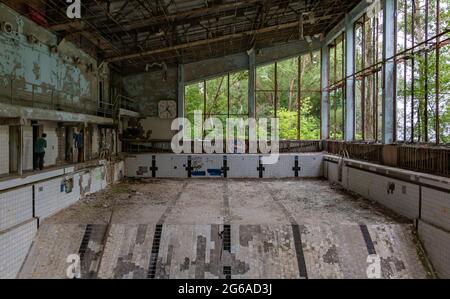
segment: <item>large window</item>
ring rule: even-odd
[[[256,68],[256,88],[255,92],[256,104],[256,119],[278,117],[279,119],[279,137],[283,140],[315,140],[320,139],[320,102],[321,98],[320,87],[320,52],[312,52],[312,53],[262,66]]]
[[[396,135],[398,141],[411,142],[450,143],[450,26],[450,0],[397,0],[397,32],[396,77],[397,89],[396,112]]]
[[[329,135],[329,139],[336,140],[343,140],[344,125],[345,81],[345,35],[342,34],[331,43],[328,48],[328,58],[329,64],[328,68],[329,78],[328,87],[329,106],[328,113]]]
[[[320,50],[301,57],[300,80],[300,139],[307,140],[316,140],[320,139],[321,133],[321,85],[321,76],[320,71],[321,67]]]
[[[354,94],[354,126],[355,130],[354,135],[356,140],[373,141],[380,141],[382,138],[382,87],[383,37],[383,12],[380,8],[380,5],[373,5],[360,19],[355,22],[354,33],[355,39],[354,43],[355,47],[354,60],[355,69],[354,78],[355,85]]]
[[[201,111],[202,119],[202,124],[206,119],[213,118],[220,119],[223,126],[224,134],[226,129],[226,119],[236,117],[247,119],[248,115],[248,70],[231,74],[209,80],[192,84],[185,87],[185,117],[190,120],[194,125],[194,111]],[[203,135],[207,134],[211,136],[211,132],[204,131],[202,127]]]

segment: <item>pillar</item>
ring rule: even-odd
[[[184,117],[184,98],[185,94],[184,89],[185,88],[184,83],[185,79],[184,72],[184,65],[179,63],[178,68],[178,108],[177,112],[179,118]]]
[[[354,98],[354,79],[353,75],[354,71],[354,32],[353,23],[349,15],[346,15],[345,22],[346,44],[346,52],[345,56],[346,60],[346,98],[345,107],[344,140],[347,141],[353,141],[354,139]]]
[[[328,85],[328,46],[324,45],[321,52],[321,85],[322,89],[321,112],[321,139],[324,140],[329,138],[328,115],[329,106]]]
[[[383,54],[383,60],[385,61],[383,79],[383,90],[382,107],[383,111],[382,118],[382,140],[383,144],[392,144],[394,141],[394,118],[395,120],[394,111],[394,106],[396,95],[396,87],[394,83],[395,69],[395,61],[393,57],[395,54],[395,8],[395,0],[385,0],[383,3],[383,8],[384,28],[383,33],[384,37]]]
[[[23,173],[23,169],[24,149],[24,145],[23,147],[24,141],[24,132],[23,128],[24,126],[21,120],[21,124],[19,125],[19,129],[18,136],[19,134],[18,143],[18,151],[20,154],[19,156],[18,154],[17,165],[17,171],[19,175],[22,175]],[[34,152],[32,157],[33,159],[33,165],[34,163]]]
[[[82,127],[83,129],[83,151],[84,161],[88,161],[88,150],[87,146],[88,144],[88,129],[89,131],[88,123],[84,123]]]
[[[60,122],[56,130],[56,133],[58,141],[57,143],[58,145],[58,154],[56,160],[56,165],[60,165],[64,164],[65,160],[66,150],[66,144],[65,127]]]
[[[248,83],[248,108],[249,118],[254,118],[256,115],[255,89],[256,81],[256,54],[254,49],[251,49],[248,55],[249,55],[249,62]]]

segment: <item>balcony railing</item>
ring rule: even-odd
[[[122,139],[122,147],[124,152],[133,153],[172,152],[171,144],[171,140],[159,140],[151,139],[147,140],[135,139]],[[279,153],[307,153],[320,152],[323,150],[322,141],[318,140],[307,141],[299,140],[279,140]],[[223,140],[223,153],[227,153],[227,140]],[[245,145],[246,153],[248,153],[249,145],[249,141],[245,139]],[[191,146],[191,152],[194,153],[194,144],[192,141]],[[238,147],[236,144],[235,150],[238,152]]]
[[[121,95],[117,95],[115,100],[114,103],[118,109],[119,108],[124,109],[136,112],[138,111],[138,104],[136,100],[132,98],[125,96]]]
[[[423,145],[417,144],[400,144],[388,145],[352,142],[332,141],[325,141],[325,151],[329,153],[342,156],[353,159],[410,170],[442,176],[450,177],[450,148],[446,146]]]
[[[402,168],[424,172],[449,177],[450,175],[450,148],[446,147],[422,146],[400,145],[397,151],[398,166]]]
[[[382,154],[383,146],[380,144],[374,144],[356,143],[336,141],[325,141],[325,150],[329,153],[343,156],[354,159],[361,160],[378,163],[381,163],[382,159]]]
[[[10,76],[0,76],[0,102],[15,105],[36,108],[87,114],[104,116],[105,117],[112,117],[113,113],[113,104],[106,102],[100,102],[89,97],[73,94],[55,89],[54,87],[43,84],[39,85],[28,82],[22,79],[14,78]]]

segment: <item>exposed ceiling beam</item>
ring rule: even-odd
[[[68,20],[62,7],[57,4],[59,0],[37,1],[46,5],[38,9],[50,21],[49,29],[56,33],[59,39],[65,38],[73,42],[92,55],[102,59],[121,62],[115,65],[125,69],[142,68],[142,63],[164,62],[169,65],[187,62],[245,51],[254,46],[261,48],[276,44],[302,39],[302,32],[305,37],[325,34],[353,7],[362,0],[188,0],[82,0],[83,12],[83,20]],[[27,7],[34,4],[34,0],[0,0],[0,2],[20,3],[20,13],[28,15]]]
[[[183,11],[172,14],[155,16],[144,20],[137,21],[132,24],[130,29],[135,29],[146,26],[150,25],[154,25],[163,22],[172,22],[178,19],[185,18],[189,17],[193,15],[201,15],[213,13],[216,13],[254,4],[262,0],[244,0],[226,4],[211,6],[203,7],[186,11]]]
[[[101,34],[94,30],[83,30],[86,28],[92,28],[90,25],[83,21],[75,21],[77,22],[72,22],[68,28],[60,29],[52,29],[58,31],[68,31],[68,35],[79,33],[92,43],[102,50],[114,50],[114,47],[110,41],[101,35]]]
[[[216,13],[254,4],[262,1],[260,0],[243,0],[238,2],[219,5],[204,7],[199,8],[185,11],[178,12],[173,14],[164,15],[164,14],[155,16],[140,20],[131,23],[125,22],[121,23],[122,26],[126,26],[127,30],[134,30],[153,25],[156,25],[160,23],[174,22],[175,20],[189,17],[193,15],[202,15],[212,13]],[[71,24],[79,21],[72,21],[65,23],[61,24],[57,24],[49,27],[50,30],[61,31],[66,30],[72,27]]]
[[[156,54],[172,51],[181,50],[186,48],[206,45],[217,42],[224,41],[231,39],[236,39],[257,34],[261,34],[279,30],[283,30],[291,28],[298,27],[298,21],[292,22],[263,28],[255,30],[251,30],[238,33],[221,36],[219,37],[200,40],[195,41],[176,45],[157,49],[145,51],[137,53],[123,55],[107,58],[106,61],[111,62],[115,62],[143,57]]]
[[[54,31],[66,31],[71,29],[80,30],[85,30],[86,28],[87,27],[85,22],[81,20],[77,20],[68,23],[52,25],[48,27],[49,30]]]

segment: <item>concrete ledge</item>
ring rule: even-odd
[[[428,187],[440,189],[445,192],[450,192],[450,178],[423,173],[406,170],[398,168],[375,164],[367,162],[344,158],[343,159],[345,166],[357,168],[371,172],[377,174],[382,175]],[[342,159],[339,157],[334,155],[324,154],[324,161],[328,161],[337,163]]]
[[[119,110],[119,116],[135,117],[135,118],[139,117],[140,114],[137,112],[136,112],[129,110],[121,108]]]
[[[38,120],[42,120],[62,122],[71,122],[88,123],[108,125],[113,124],[113,118],[106,118],[92,115],[75,113],[68,112],[27,107],[13,105],[2,103],[0,106],[0,117],[9,118],[13,117],[14,118],[18,117],[26,119]]]
[[[4,191],[18,187],[22,187],[25,185],[31,184],[35,182],[48,179],[59,176],[64,175],[66,172],[65,167],[60,169],[52,170],[51,171],[35,173],[30,173],[27,177],[27,175],[10,179],[6,178],[2,181],[0,181],[0,192]]]
[[[41,171],[34,173],[25,174],[19,177],[5,177],[0,180],[0,193],[7,190],[16,188],[42,181],[48,180],[53,178],[65,175],[72,174],[76,172],[82,172],[88,170],[88,169],[106,165],[106,160],[95,160],[73,165],[67,167],[63,166],[59,168],[53,169],[46,171]]]

